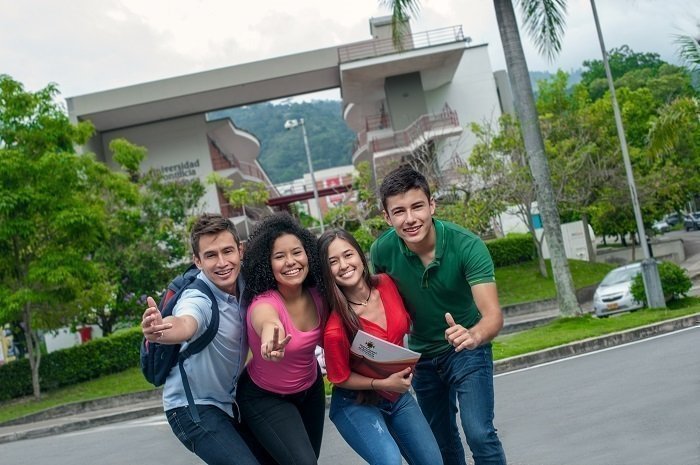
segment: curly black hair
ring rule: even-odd
[[[277,213],[262,219],[257,223],[246,244],[242,262],[241,272],[245,281],[244,301],[250,303],[254,297],[272,289],[277,289],[277,283],[272,272],[271,263],[272,248],[276,239],[285,234],[291,234],[299,238],[305,250],[308,260],[309,272],[302,285],[307,288],[320,285],[322,281],[317,239],[311,232],[304,228],[288,213]]]

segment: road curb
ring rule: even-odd
[[[151,407],[126,411],[98,417],[86,419],[80,419],[65,423],[21,431],[13,432],[0,435],[0,444],[28,439],[32,439],[82,430],[95,427],[123,421],[131,420],[163,413],[163,409],[161,405]]]
[[[700,313],[694,314],[633,329],[610,334],[550,348],[524,355],[494,361],[494,373],[498,374],[525,368],[581,354],[640,340],[694,326],[700,324]]]
[[[162,399],[162,388],[155,389],[115,396],[75,402],[50,408],[12,420],[4,422],[0,422],[0,427],[22,425],[47,420],[109,408],[132,405],[139,402]]]

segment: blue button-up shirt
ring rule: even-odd
[[[237,278],[238,298],[223,291],[209,280],[204,273],[200,272],[197,278],[202,280],[209,286],[217,300],[220,314],[218,333],[209,345],[200,352],[189,357],[184,363],[185,368],[195,404],[214,405],[233,416],[232,405],[239,376],[244,366],[248,351],[245,321],[245,307],[239,302],[244,288],[242,277]],[[180,316],[189,315],[197,321],[198,327],[190,342],[203,334],[211,320],[211,302],[207,296],[195,289],[186,289],[182,294],[173,311],[173,315]],[[171,409],[188,405],[179,369],[176,364],[172,369],[166,381],[163,393],[163,404],[166,411]],[[188,343],[184,343],[182,349],[186,348]]]

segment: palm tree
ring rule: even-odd
[[[556,201],[552,185],[531,84],[515,14],[512,0],[493,0],[514,99],[514,103],[520,124],[529,164],[535,184],[537,200],[544,227],[544,232],[550,254],[560,313],[565,316],[580,314],[581,310],[576,298],[575,291],[565,252]],[[524,23],[541,51],[552,57],[559,53],[565,23],[564,18],[566,7],[566,0],[519,0],[524,16]],[[398,26],[406,21],[411,13],[418,13],[418,0],[381,0],[382,4],[392,9],[392,18],[395,41]]]
[[[700,69],[700,22],[698,25],[699,30],[697,36],[687,35],[678,35],[675,41],[679,48],[678,53],[683,60],[691,67]]]

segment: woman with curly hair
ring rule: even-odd
[[[365,256],[355,238],[345,230],[333,229],[325,232],[318,241],[323,273],[323,286],[332,311],[324,331],[324,342],[327,377],[334,384],[329,414],[331,420],[348,444],[367,462],[374,465],[401,465],[403,456],[410,465],[442,465],[442,460],[439,448],[431,430],[416,401],[409,391],[412,378],[411,367],[384,378],[367,377],[354,371],[350,356],[351,342],[359,329],[396,345],[403,345],[404,336],[408,333],[411,322],[395,284],[387,274],[371,276]]]
[[[242,271],[245,282],[244,301],[249,303],[247,315],[247,333],[252,357],[239,381],[237,399],[242,417],[259,441],[278,463],[316,464],[320,453],[325,413],[325,400],[324,385],[314,350],[322,341],[322,330],[329,310],[317,286],[320,282],[320,265],[315,235],[300,226],[289,214],[275,214],[260,221],[252,233],[245,249]]]

